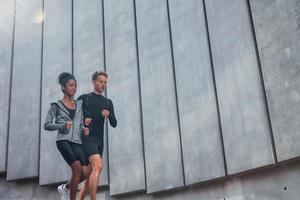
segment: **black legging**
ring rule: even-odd
[[[74,161],[79,161],[81,165],[88,165],[88,161],[83,152],[81,146],[81,144],[74,143],[67,140],[60,140],[62,141],[57,141],[56,144],[58,149],[62,155],[65,161],[71,166]]]
[[[70,166],[72,170],[72,175],[70,183],[70,198],[71,200],[75,200],[78,186],[79,182],[87,178],[89,174],[90,173],[83,173],[82,170],[82,165],[88,165],[88,161],[85,157],[80,145],[66,140],[61,140],[63,141],[58,141],[56,142],[58,150],[59,150],[65,160]]]

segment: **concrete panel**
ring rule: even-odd
[[[0,0],[0,58],[1,62],[0,63],[0,119],[0,172],[6,171],[7,159],[7,149],[8,127],[9,109],[10,87],[11,69],[12,47],[13,42],[14,12],[14,8],[15,6],[14,1]]]
[[[40,171],[39,182],[41,185],[59,182],[67,180],[70,178],[71,172],[70,168],[64,160],[57,149],[55,141],[56,141],[57,134],[55,131],[51,132],[45,131],[43,128],[43,124],[51,102],[52,102],[62,97],[62,93],[57,78],[62,71],[71,72],[72,66],[72,31],[71,33],[72,25],[72,8],[71,1],[51,0],[44,0],[44,6],[46,17],[44,23],[43,59],[42,87],[41,128],[40,159]]]
[[[97,193],[97,199],[110,200],[181,200],[185,199],[190,200],[224,200],[224,183],[220,182],[221,183],[215,183],[211,185],[200,186],[191,188],[186,188],[181,190],[169,192],[166,192],[158,194],[152,195],[140,193],[132,194],[125,195],[120,197],[112,197],[106,192],[105,191]],[[88,200],[88,198],[85,199]]]
[[[299,132],[300,126],[299,122],[300,118],[300,60],[299,56],[300,50],[300,43],[299,39],[300,31],[299,25],[300,21],[299,11],[300,7],[300,2],[296,0],[278,1],[262,1],[250,0],[258,47],[265,86],[271,121],[277,155],[279,162],[300,156],[300,136]]]
[[[73,0],[74,10],[74,24],[73,29],[74,33],[74,41],[73,45],[74,49],[74,74],[77,80],[78,86],[77,94],[76,95],[77,97],[84,93],[88,93],[93,91],[92,79],[92,75],[95,71],[104,69],[103,46],[103,36],[102,1],[96,0],[92,0],[88,3],[84,0]],[[105,139],[104,137],[105,145],[103,155],[104,166],[102,170],[99,182],[99,185],[108,185],[108,168],[106,136],[106,130],[105,132]]]
[[[274,163],[272,150],[272,146],[270,137],[271,133],[269,125],[263,88],[258,66],[247,3],[246,0],[241,1],[239,0],[221,1],[211,0],[206,2],[207,17],[209,29],[216,82],[224,142],[227,165],[229,174],[233,174],[273,164]]]
[[[299,190],[300,178],[300,162],[289,165],[282,166],[260,172],[253,174],[249,174],[245,176],[238,177],[229,179],[226,183],[224,188],[226,200],[283,200],[281,199],[294,200],[299,199],[299,195],[300,189]]]
[[[146,178],[147,184],[147,192],[150,193],[179,187],[184,185],[183,171],[179,132],[174,78],[173,73],[172,59],[169,30],[167,6],[166,1],[156,0],[151,1],[145,0],[136,1],[137,25],[138,42],[140,66],[141,92],[143,116],[144,141],[145,147]]]
[[[92,0],[87,3],[83,0],[73,0],[74,10],[74,24],[73,28],[74,32],[74,74],[76,77],[78,85],[77,92],[76,96],[80,96],[81,94],[93,91],[92,79],[92,75],[95,71],[100,70],[104,70],[103,33],[102,2],[98,0]]]
[[[108,97],[112,99],[118,123],[117,128],[108,128],[109,149],[110,195],[120,194],[137,191],[145,189],[145,177],[143,152],[140,101],[136,45],[135,30],[135,18],[133,1],[115,0],[107,0],[105,3],[105,29],[106,59],[107,71],[109,75],[108,86]]]
[[[32,0],[26,1],[26,5],[22,0],[16,0],[16,16],[15,29],[14,50],[11,95],[11,100],[9,138],[8,155],[7,176],[7,180],[17,179],[38,176],[39,151],[40,115],[40,98],[41,76],[42,33],[42,15],[43,0]]]
[[[223,152],[218,116],[217,106],[210,57],[203,5],[202,1],[196,0],[187,1],[175,0],[170,0],[169,4],[175,67],[178,99],[180,123],[182,139],[184,167],[185,173],[186,184],[191,184],[221,177],[225,175]]]
[[[38,185],[38,181],[33,179],[25,180],[20,180],[16,182],[12,181],[8,182],[7,183],[4,176],[0,176],[0,190],[1,200],[29,200],[33,199],[38,200],[54,200],[61,199],[61,196],[57,190],[57,186],[56,185],[46,186],[40,186]]]

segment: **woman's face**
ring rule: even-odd
[[[69,96],[74,96],[76,92],[77,88],[77,85],[75,80],[71,79],[65,84],[67,85],[63,86],[62,85],[62,90],[64,93],[65,94]]]

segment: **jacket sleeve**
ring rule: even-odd
[[[44,129],[48,131],[63,130],[65,129],[65,123],[58,124],[54,122],[53,122],[56,117],[56,105],[52,104],[50,108],[46,117],[44,125]]]
[[[109,117],[108,115],[109,121],[111,126],[115,128],[117,125],[117,120],[115,116],[114,109],[114,107],[112,102],[109,98]]]

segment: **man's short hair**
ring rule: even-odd
[[[95,80],[93,81],[97,80],[97,77],[101,75],[106,77],[107,78],[108,78],[108,74],[106,72],[102,71],[97,71],[95,72],[94,72],[92,76],[92,80]]]

